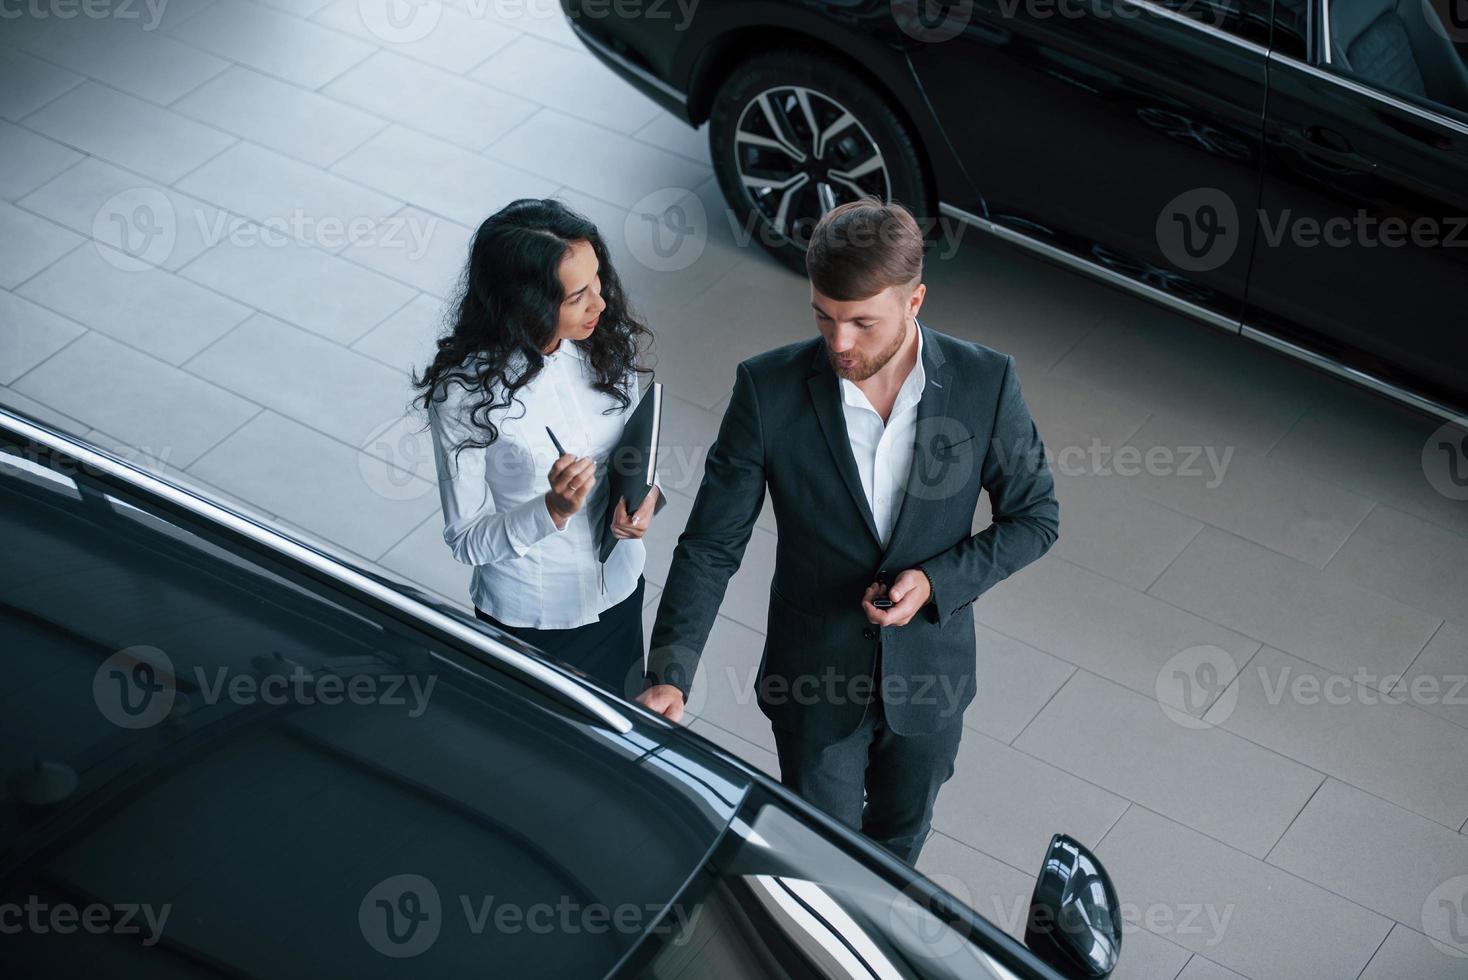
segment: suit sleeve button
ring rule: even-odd
[[[867,639],[874,639],[878,634],[878,629],[874,626],[868,626],[863,629],[863,637]]]

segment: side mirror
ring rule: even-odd
[[[1122,939],[1122,919],[1116,892],[1105,869],[1090,850],[1066,834],[1052,836],[1032,897],[1024,944],[1045,962],[1069,978],[1106,978],[1117,966]]]

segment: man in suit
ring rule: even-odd
[[[779,530],[765,645],[756,681],[757,702],[774,727],[782,784],[913,864],[926,838],[938,789],[952,774],[966,707],[976,692],[976,645],[972,602],[994,585],[1044,554],[1058,537],[1058,505],[1042,442],[1021,395],[1013,357],[921,326],[923,240],[907,209],[870,198],[831,209],[813,232],[806,260],[819,336],[742,361],[688,524],[678,541],[652,633],[643,704],[675,721],[680,720],[711,627],[769,492]],[[971,528],[981,490],[989,492],[993,522],[977,535]]]

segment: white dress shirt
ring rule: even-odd
[[[918,333],[916,362],[900,388],[886,424],[864,392],[853,381],[839,378],[847,434],[865,495],[877,527],[881,544],[886,547],[905,493],[905,485],[913,457],[917,410],[926,382],[926,375],[923,363],[923,340],[921,328],[913,324]]]
[[[445,527],[443,536],[457,561],[473,566],[470,589],[475,606],[507,625],[545,629],[573,628],[598,621],[601,612],[632,595],[645,562],[645,545],[638,539],[620,539],[603,569],[597,557],[601,521],[608,499],[607,461],[640,397],[635,372],[629,371],[632,400],[623,413],[614,398],[592,387],[596,377],[583,350],[573,341],[563,340],[539,373],[517,393],[511,408],[494,408],[488,416],[498,429],[498,439],[488,448],[466,447],[454,458],[454,448],[471,432],[482,442],[485,432],[470,422],[469,409],[484,397],[449,382],[428,408]],[[597,482],[582,507],[558,530],[546,506],[547,475],[558,454],[546,430],[548,426],[572,456],[595,456]],[[522,370],[523,355],[515,355],[512,372]],[[659,487],[658,511],[665,503]]]

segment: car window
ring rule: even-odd
[[[746,789],[736,770],[656,741],[635,725],[628,733],[604,727],[458,645],[200,520],[44,453],[23,452],[0,433],[0,769],[0,944],[5,976],[289,977],[419,975],[600,976],[637,942],[718,841]]]
[[[1243,0],[1153,0],[1157,5],[1206,25],[1249,40],[1262,40],[1268,37],[1268,4],[1248,3]]]
[[[935,916],[912,887],[897,888],[757,790],[753,792],[711,862],[670,907],[670,915],[649,932],[625,964],[621,974],[639,980],[681,980],[714,975],[729,980],[764,980],[773,974],[795,980],[850,980],[875,977],[920,980],[1012,980],[1053,975],[1028,958],[1009,967],[995,945],[1009,940],[981,937],[973,927]]]
[[[1468,118],[1468,20],[1463,19],[1461,0],[1320,0],[1322,42],[1316,61],[1322,67],[1383,92],[1458,118]]]

